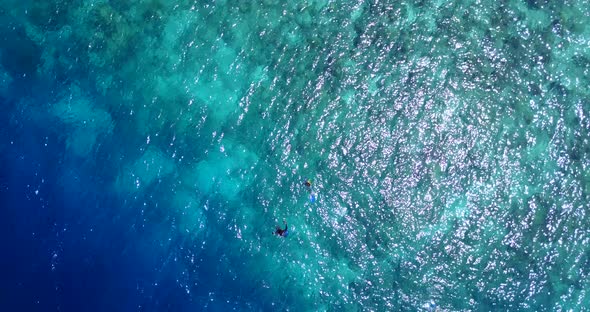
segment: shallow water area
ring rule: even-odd
[[[0,309],[38,311],[435,311],[533,311],[580,310],[590,305],[590,119],[590,5],[583,1],[404,1],[178,1],[7,1],[0,3],[0,208],[0,232],[4,257],[0,257]],[[271,234],[286,218],[290,235],[284,239]]]

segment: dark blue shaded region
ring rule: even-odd
[[[118,296],[122,308],[136,306],[144,300],[139,296],[133,296],[146,271],[141,273],[144,261],[137,247],[125,248],[121,244],[121,236],[126,230],[116,222],[104,223],[99,220],[115,203],[103,198],[98,200],[99,189],[89,181],[79,180],[84,192],[80,193],[58,184],[57,170],[65,170],[59,163],[60,146],[45,148],[34,126],[29,124],[21,124],[17,129],[23,130],[20,134],[3,129],[2,136],[3,147],[2,154],[1,223],[0,229],[3,239],[3,255],[0,267],[2,271],[0,302],[4,310],[105,310],[111,301],[101,300],[110,295]],[[105,211],[97,215],[99,210]]]
[[[141,225],[141,205],[124,201],[110,194],[99,178],[90,172],[88,167],[69,168],[63,161],[64,144],[58,137],[44,134],[37,126],[22,120],[15,112],[15,106],[3,99],[1,120],[2,124],[12,126],[0,128],[0,224],[0,232],[2,256],[0,260],[0,311],[135,311],[188,310],[206,306],[211,301],[208,295],[216,289],[203,285],[198,294],[188,294],[178,281],[186,277],[183,266],[171,258],[170,246],[183,244],[172,238],[164,245],[156,235],[157,226]],[[239,305],[235,304],[209,304],[211,310],[225,310]],[[211,280],[215,278],[215,269],[205,268],[200,274]]]

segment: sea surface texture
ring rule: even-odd
[[[590,5],[586,0],[419,1],[267,0],[171,1],[167,0],[1,0],[0,11],[0,311],[583,311],[590,306]],[[285,218],[289,226],[288,238],[272,234]]]

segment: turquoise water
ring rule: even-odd
[[[590,305],[590,72],[590,4],[585,1],[243,1],[3,1],[0,5],[0,92],[3,125],[0,129],[2,229],[8,258],[3,260],[0,306],[33,310],[246,311],[532,311],[583,310]],[[288,221],[290,236],[284,239],[270,234],[284,217]],[[311,204],[304,180],[310,179],[318,200]]]

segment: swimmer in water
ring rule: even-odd
[[[285,219],[283,219],[283,223],[285,224],[285,229],[283,229],[279,226],[277,225],[275,232],[273,234],[283,237],[287,237],[288,235],[288,226]]]
[[[310,195],[309,199],[311,203],[314,203],[316,200],[317,196],[315,192],[313,191],[312,187],[312,183],[311,179],[306,179],[305,184],[306,187],[310,194]]]

